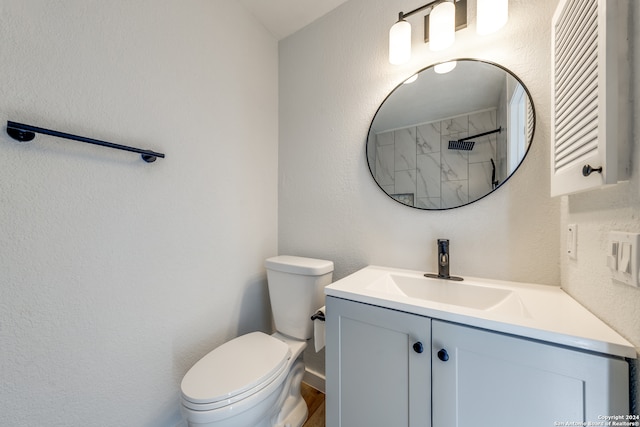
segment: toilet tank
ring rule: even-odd
[[[265,261],[265,266],[267,270],[268,288],[275,325],[277,331],[293,338],[306,340],[313,336],[313,323],[310,318],[318,308],[324,306],[324,287],[332,282],[333,262],[324,260],[284,255],[270,258]]]

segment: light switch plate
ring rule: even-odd
[[[639,279],[640,259],[640,233],[634,233],[613,231],[609,233],[609,241],[607,247],[607,265],[612,273],[612,277],[615,281],[636,287],[640,287]]]

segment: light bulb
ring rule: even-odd
[[[429,14],[429,43],[431,51],[441,51],[451,46],[455,40],[455,7],[454,3],[446,1],[436,5]]]
[[[403,64],[409,61],[411,56],[411,26],[406,20],[400,20],[391,27],[389,34],[389,62],[394,65],[398,65]]]
[[[478,0],[477,5],[477,25],[476,32],[480,35],[486,35],[497,31],[505,25],[508,19],[508,0]]]

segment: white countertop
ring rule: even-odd
[[[448,280],[423,278],[423,272],[375,266],[369,266],[333,283],[325,288],[326,295],[374,305],[448,321],[600,353],[635,359],[637,355],[635,347],[558,287],[543,285],[465,277],[463,282],[452,282]],[[388,285],[389,277],[406,278],[420,284],[422,280],[444,286],[460,284],[477,287],[480,293],[489,288],[491,293],[497,289],[509,291],[509,297],[501,303],[486,309],[472,308],[462,305],[450,304],[406,295]]]

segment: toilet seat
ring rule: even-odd
[[[286,343],[262,332],[254,332],[236,338],[215,349],[205,356],[192,367],[183,378],[181,386],[183,401],[183,405],[194,410],[203,411],[224,407],[245,399],[263,389],[279,377],[286,368],[291,355],[291,349]]]

